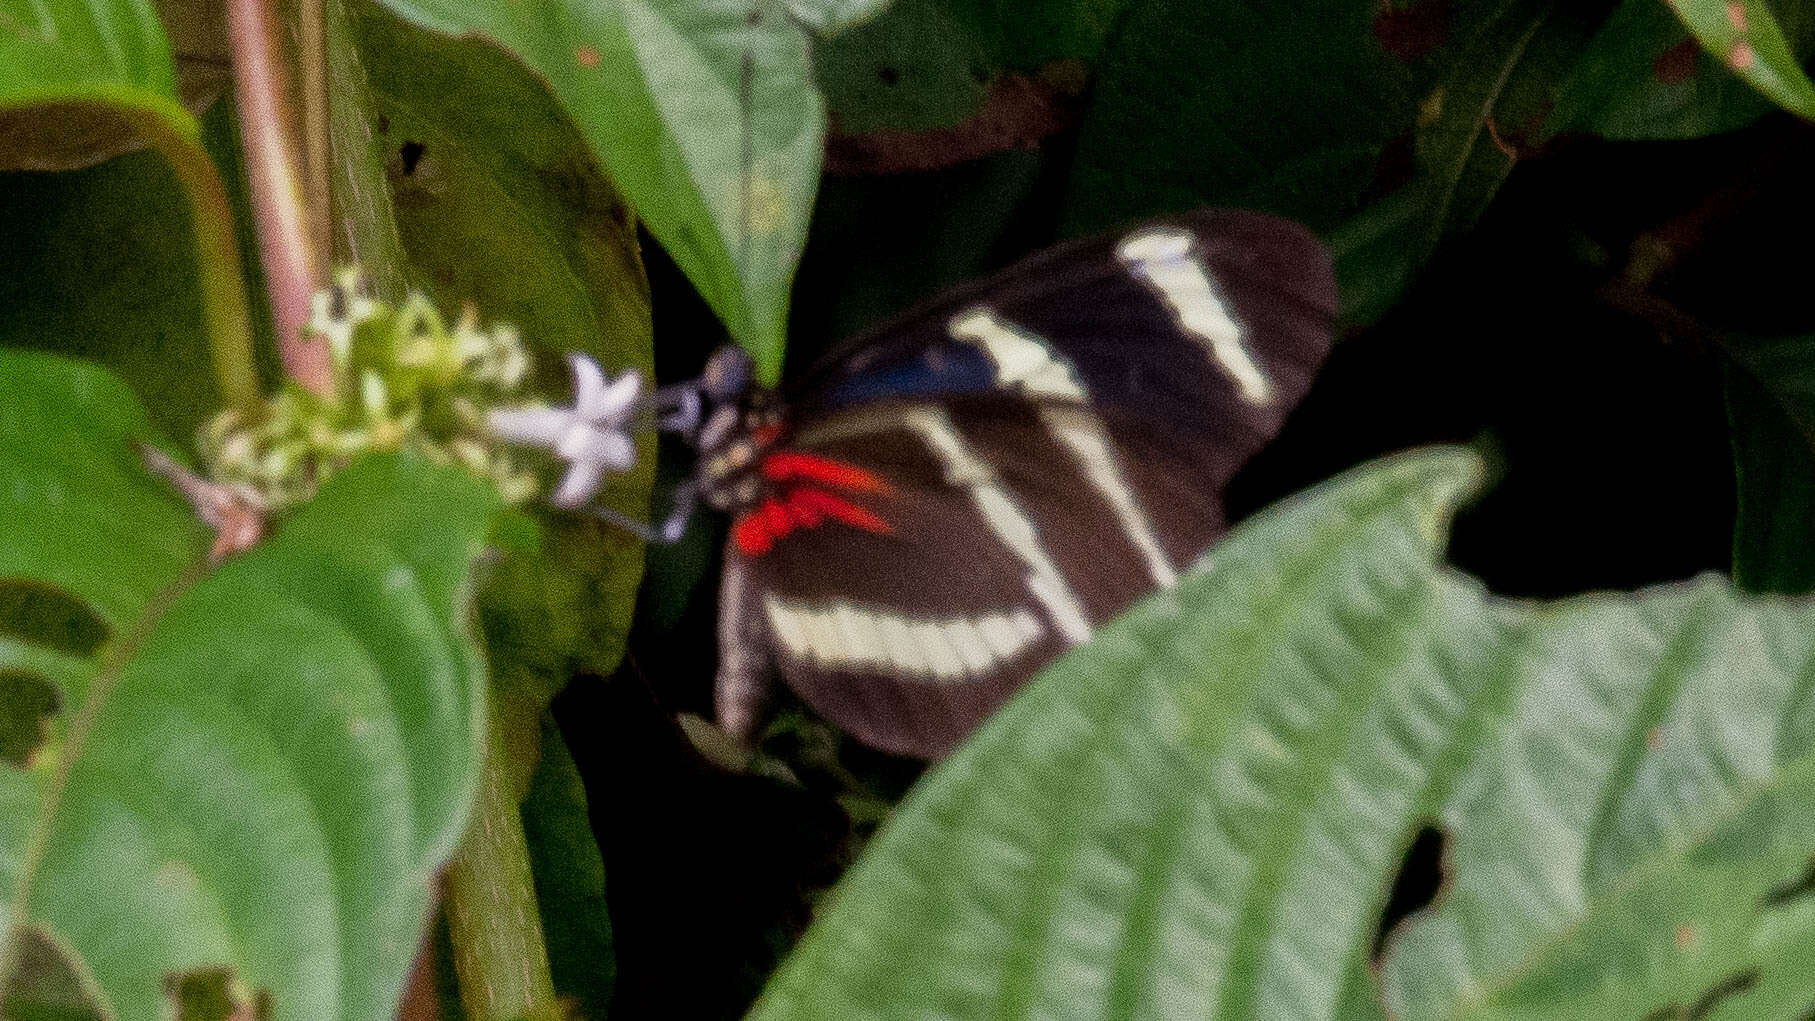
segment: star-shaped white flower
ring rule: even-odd
[[[570,408],[526,408],[491,411],[486,420],[489,432],[508,442],[545,447],[570,465],[550,500],[557,506],[570,509],[579,507],[591,500],[608,474],[627,472],[636,462],[635,444],[629,434],[631,419],[642,397],[643,381],[639,373],[631,369],[609,382],[597,362],[585,354],[570,353],[568,359],[574,375],[575,404]]]

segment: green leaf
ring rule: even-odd
[[[885,130],[923,130],[955,126],[980,108],[989,90],[989,70],[997,66],[973,32],[940,0],[900,0],[882,17],[828,41],[815,52],[817,79],[840,134],[860,134]]]
[[[581,137],[539,80],[495,46],[430,34],[380,11],[368,11],[353,24],[378,119],[368,129],[389,148],[390,192],[409,272],[447,310],[469,305],[516,326],[535,357],[541,392],[560,393],[568,386],[567,351],[588,351],[613,373],[634,368],[647,378],[654,372],[650,300],[632,213],[601,174]],[[622,655],[643,567],[641,542],[595,521],[564,515],[545,521],[543,554],[513,553],[499,562],[482,595],[482,618],[507,728],[534,738],[534,719],[577,670],[610,674]],[[648,514],[655,446],[646,437],[636,471],[610,479],[603,499],[617,510],[642,518]]]
[[[56,103],[86,102],[152,111],[176,126],[188,124],[193,134],[193,120],[177,100],[176,77],[170,50],[154,5],[147,0],[8,0],[0,10],[0,108]]]
[[[187,200],[204,304],[205,331],[215,358],[215,370],[229,403],[244,409],[256,400],[258,387],[252,353],[252,318],[246,303],[228,199],[202,142],[199,124],[179,100],[169,45],[149,0],[0,0],[0,121],[0,139],[5,139],[5,166],[56,166],[68,163],[70,140],[97,136],[99,148],[118,148],[122,126],[170,162]],[[48,141],[51,151],[38,161],[23,151]],[[53,126],[34,129],[34,118]]]
[[[616,185],[754,359],[765,382],[777,379],[782,358],[789,290],[816,188],[824,129],[822,104],[812,84],[805,32],[765,0],[637,0],[619,5],[566,0],[542,6],[460,0],[385,0],[385,6],[419,24],[445,32],[479,34],[498,42],[544,78]]]
[[[1815,336],[1775,338],[1725,337],[1724,350],[1734,360],[1727,373],[1726,389],[1738,495],[1732,569],[1735,581],[1750,591],[1800,594],[1815,590],[1815,554],[1809,541],[1809,522],[1815,519],[1815,370]]]
[[[523,827],[529,844],[531,865],[557,993],[577,1005],[573,1016],[602,1020],[608,1012],[616,970],[611,926],[607,907],[604,862],[591,828],[585,787],[576,764],[557,727],[545,716],[542,722],[541,757],[522,807]]]
[[[170,95],[164,85],[165,64],[155,57],[159,28],[174,59],[175,93],[191,114],[198,116],[225,91],[230,79],[225,20],[218,0],[157,0],[155,21],[144,21],[140,4],[24,4],[31,17],[14,20],[0,13],[0,52],[17,49],[23,60],[13,67],[18,107],[0,101],[0,169],[63,170],[87,167],[142,146],[137,131],[110,106],[135,106],[147,101],[160,110]],[[20,4],[0,3],[0,12],[20,10]],[[52,62],[50,67],[33,66],[45,58]],[[17,39],[5,38],[8,30],[16,30]],[[60,62],[64,56],[81,62]]]
[[[1745,1016],[1785,1016],[1765,1007],[1815,997],[1808,961],[1815,901],[1795,891],[1815,849],[1814,604],[1741,597],[1717,577],[1638,593],[1538,603],[1500,599],[1438,562],[1452,511],[1483,474],[1472,454],[1437,449],[1375,463],[1285,502],[1237,528],[1177,590],[1151,598],[1045,672],[910,794],[766,992],[753,1017],[1381,1017],[1444,1017],[1674,1016],[1724,987]],[[1444,827],[1449,880],[1439,902],[1401,927],[1378,965],[1369,959],[1380,913],[1404,850],[1426,820]]]
[[[150,475],[128,444],[154,441],[159,437],[134,395],[112,375],[94,366],[45,355],[0,350],[0,379],[6,380],[0,403],[0,491],[6,527],[0,530],[0,578],[34,580],[54,587],[81,601],[118,637],[145,614],[154,597],[191,570],[207,547],[207,530],[164,482]]]
[[[1077,61],[1089,66],[1096,65],[1126,10],[1135,4],[1130,0],[1068,0],[1062,4],[1042,0],[941,0],[955,16],[971,26],[977,38],[1002,66],[1027,71],[1055,61]]]
[[[156,153],[142,151],[123,154],[94,167],[60,173],[0,172],[0,221],[7,227],[0,253],[0,346],[43,350],[92,359],[125,378],[164,434],[185,438],[221,408],[221,393],[206,381],[214,378],[214,360],[207,336],[194,246],[185,242],[192,224],[185,194],[164,160]],[[204,118],[204,141],[225,167],[236,166],[231,104],[222,102]],[[267,380],[276,373],[267,317],[254,323],[265,330],[257,349]],[[253,294],[254,309],[264,309],[263,295]],[[227,172],[228,183],[238,185],[237,175]],[[256,259],[247,268],[257,273]]]
[[[1581,130],[1620,140],[1693,138],[1742,127],[1771,109],[1770,103],[1701,49],[1684,26],[1660,0],[1625,0],[1601,27],[1562,88],[1549,120],[1557,130]]]
[[[1413,110],[1402,73],[1375,40],[1371,26],[1379,5],[1371,0],[1331,0],[1289,5],[1253,2],[1181,5],[1164,0],[1132,0],[1108,51],[1083,121],[1066,211],[1067,233],[1086,233],[1158,212],[1207,203],[1256,207],[1327,228],[1358,209],[1383,145],[1411,125]]]
[[[388,1017],[397,1002],[431,899],[432,876],[463,830],[483,748],[484,668],[464,625],[471,564],[497,505],[494,493],[462,473],[404,457],[376,457],[347,469],[262,545],[203,575],[208,535],[165,483],[144,471],[128,441],[155,439],[133,396],[113,377],[90,366],[38,354],[0,353],[0,493],[0,575],[75,595],[110,629],[86,689],[61,691],[69,731],[22,768],[0,767],[0,962],[11,961],[27,928],[42,932],[79,963],[91,994],[114,1018],[162,1018],[168,979],[223,969],[247,989],[270,994],[278,1018]]]
[[[1569,5],[1550,0],[1515,0],[1501,3],[1474,3],[1457,16],[1451,40],[1430,58],[1430,82],[1422,88],[1411,179],[1342,224],[1333,233],[1345,320],[1363,324],[1380,316],[1444,243],[1474,225],[1523,154],[1537,150],[1555,134],[1546,118],[1593,31]]]
[[[1815,86],[1803,71],[1789,40],[1766,0],[1671,0],[1670,5],[1705,49],[1774,103],[1806,119],[1815,119]]]
[[[1034,88],[1069,94],[1083,89],[1089,66],[1101,58],[1105,39],[1126,0],[1055,3],[1021,0],[898,0],[880,17],[828,40],[814,50],[817,77],[838,135],[859,135],[882,131],[918,131],[954,127],[982,110],[1007,73],[1026,73],[1035,79]],[[995,136],[1001,152],[1023,148],[1025,142],[1013,134],[1014,120],[1028,118],[1028,113],[1008,113],[1009,130],[999,121],[979,129],[982,135]],[[927,145],[951,147],[950,140],[933,139]]]

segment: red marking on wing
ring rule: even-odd
[[[822,490],[802,488],[793,492],[790,497],[790,505],[796,509],[799,515],[813,514],[815,524],[821,513],[845,524],[879,534],[891,534],[893,530],[887,521],[869,510]]]
[[[886,493],[890,487],[883,479],[865,469],[813,454],[785,451],[772,454],[762,460],[761,470],[766,477],[776,480],[799,479],[822,483],[862,492]]]
[[[869,510],[824,490],[802,487],[791,491],[784,500],[771,497],[737,519],[733,529],[733,537],[740,551],[749,556],[759,556],[769,551],[776,541],[798,528],[814,528],[828,519],[878,534],[892,534],[893,529],[886,520]]]

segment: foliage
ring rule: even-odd
[[[754,1016],[1795,1016],[1809,1005],[1809,602],[1815,578],[1815,355],[1797,262],[1772,256],[1808,217],[1815,14],[1789,0],[1324,0],[1288,6],[1244,0],[636,0],[625,4],[327,0],[281,8],[275,52],[297,79],[258,69],[260,26],[193,0],[0,0],[0,772],[0,1016],[380,1018],[423,1009],[439,985],[446,1017],[726,1013],[767,985]],[[528,394],[559,404],[570,350],[619,372],[685,377],[728,334],[773,384],[830,340],[1047,242],[1205,203],[1270,210],[1311,225],[1336,255],[1346,340],[1292,428],[1228,494],[1237,512],[1265,506],[1188,579],[1059,662],[890,811],[917,771],[829,739],[823,725],[787,711],[754,755],[625,710],[647,687],[668,710],[702,709],[713,645],[710,527],[644,569],[642,542],[590,518],[510,511],[532,481],[479,430],[482,406]],[[331,393],[279,375],[303,339],[272,329],[301,244],[324,266],[363,263],[370,291],[316,323],[334,355]],[[1669,498],[1629,507],[1581,480],[1628,478],[1636,459],[1602,434],[1634,405],[1652,417],[1629,432],[1696,441],[1651,457],[1675,471]],[[657,446],[640,435],[636,468],[609,481],[602,503],[631,518],[648,513]],[[303,187],[247,179],[245,147],[292,139]],[[1371,461],[1384,451],[1484,433],[1497,464],[1451,448]],[[422,953],[441,875],[449,954]],[[1595,596],[1577,589],[1675,580],[1693,567],[1732,574]],[[707,832],[713,861],[658,851]],[[1572,456],[1589,465],[1571,483],[1532,481]],[[704,805],[735,805],[735,832],[709,828]],[[288,89],[301,127],[260,112]],[[1681,505],[1707,509],[1712,532],[1689,535]],[[1612,571],[1595,547],[1639,550]]]
[[[1794,888],[1807,867],[1815,823],[1806,806],[1815,768],[1806,704],[1815,658],[1815,606],[1746,600],[1717,578],[1657,591],[1538,604],[1503,602],[1436,563],[1448,516],[1480,479],[1478,462],[1450,450],[1371,465],[1261,515],[1220,544],[1210,568],[1135,610],[1043,676],[912,793],[753,1016],[1339,1017],[1383,995],[1392,1017],[1574,1016],[1676,1009],[1745,974],[1732,996],[1750,1016],[1773,1016],[1807,1001],[1806,942],[1815,914]],[[1421,821],[1444,827],[1448,878],[1442,903],[1394,934],[1378,964],[1369,953],[1387,882]]]
[[[481,485],[412,458],[367,460],[345,472],[261,547],[201,578],[206,536],[176,493],[138,468],[132,443],[156,442],[142,410],[119,382],[99,370],[45,355],[6,353],[0,365],[11,385],[1,409],[7,491],[0,569],[12,585],[40,587],[78,601],[106,636],[89,654],[8,638],[6,668],[52,681],[62,713],[26,762],[5,767],[0,849],[8,972],[28,927],[74,957],[91,995],[115,1017],[159,1017],[168,977],[203,968],[224,968],[280,1005],[278,1017],[377,1017],[398,997],[431,892],[427,878],[460,838],[477,778],[484,719],[483,666],[458,613],[470,586],[467,567],[486,533],[497,500]],[[32,619],[9,619],[16,636]]]

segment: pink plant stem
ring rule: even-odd
[[[282,364],[288,377],[317,394],[330,395],[334,385],[329,349],[324,339],[306,337],[302,329],[310,316],[310,298],[321,279],[308,236],[308,214],[326,215],[326,211],[305,209],[286,67],[276,44],[273,18],[265,0],[227,0],[227,16],[247,172],[261,255]]]

